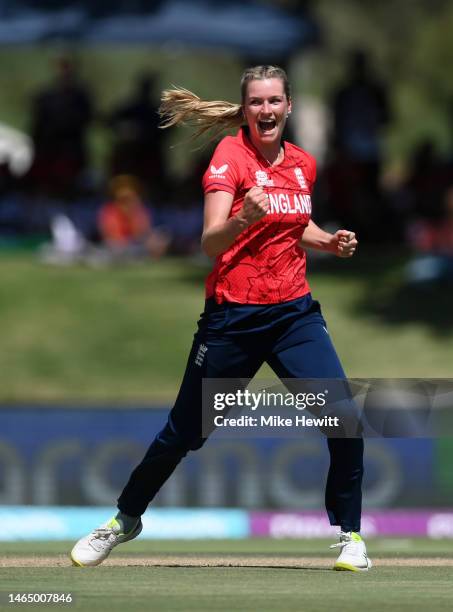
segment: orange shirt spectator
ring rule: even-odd
[[[139,189],[132,177],[120,176],[113,179],[111,191],[113,199],[102,206],[99,215],[99,228],[103,241],[112,246],[126,246],[131,243],[136,243],[147,239],[151,231],[151,221],[150,214],[142,202]]]
[[[118,175],[111,180],[110,185],[111,200],[104,204],[99,211],[98,222],[98,227],[104,244],[115,258],[133,259],[148,256],[157,258],[165,254],[170,242],[170,238],[166,232],[158,228],[153,228],[151,214],[142,201],[142,189],[140,183],[133,175]]]

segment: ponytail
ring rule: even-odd
[[[190,91],[181,87],[165,90],[161,94],[161,102],[158,112],[161,118],[160,127],[163,129],[177,125],[188,125],[198,128],[192,138],[196,138],[208,131],[213,130],[210,140],[215,139],[223,130],[237,128],[245,123],[241,105],[223,101],[204,101]]]

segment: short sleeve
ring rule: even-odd
[[[229,146],[229,139],[227,137],[219,143],[210,162],[209,166],[204,175],[202,182],[203,190],[205,194],[213,191],[225,191],[234,195],[237,191],[240,184],[240,176],[238,160],[238,148]]]

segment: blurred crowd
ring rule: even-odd
[[[405,245],[414,251],[414,258],[408,269],[407,280],[412,283],[453,280],[453,112],[451,116],[451,144],[449,154],[442,156],[437,152],[435,143],[428,139],[419,143],[408,162],[405,174],[399,181],[389,183],[384,180],[383,137],[393,118],[387,87],[376,76],[369,59],[363,51],[353,51],[350,56],[347,76],[343,85],[333,93],[331,103],[332,127],[327,159],[319,180],[320,196],[325,221],[335,220],[340,226],[354,228],[362,244],[387,245]]]
[[[44,246],[43,252],[47,261],[67,263],[75,260],[116,261],[158,257],[169,252],[182,254],[198,252],[202,221],[201,164],[195,165],[187,177],[176,178],[167,171],[167,162],[170,152],[166,132],[160,129],[157,109],[159,102],[154,75],[150,73],[139,74],[128,97],[108,112],[98,110],[89,88],[79,77],[76,65],[68,58],[62,57],[56,62],[54,78],[31,98],[29,126],[31,161],[26,170],[15,171],[11,161],[20,139],[9,138],[10,154],[0,155],[0,238],[50,234],[52,242]],[[110,143],[103,170],[96,170],[92,153],[92,131],[94,126],[101,127]],[[202,152],[203,163],[207,163],[206,152]]]
[[[209,146],[190,153],[193,165],[185,177],[174,177],[167,171],[170,152],[167,132],[159,129],[157,81],[153,73],[139,75],[128,97],[106,113],[99,112],[88,86],[80,80],[75,64],[69,58],[59,58],[53,79],[39,90],[31,100],[29,130],[34,154],[26,172],[16,172],[9,156],[0,156],[0,236],[50,233],[53,237],[52,249],[45,256],[58,259],[59,250],[67,248],[69,258],[93,245],[97,257],[115,261],[122,258],[159,257],[167,253],[197,253],[202,220],[201,178],[212,151]],[[379,80],[365,52],[355,50],[350,56],[344,81],[332,94],[328,102],[331,120],[326,157],[318,169],[318,179],[314,200],[316,222],[355,229],[361,244],[397,244],[410,246],[424,262],[413,275],[416,281],[422,267],[426,274],[452,274],[453,242],[453,111],[452,116],[450,154],[440,155],[431,140],[421,141],[408,162],[404,178],[390,184],[384,180],[383,140],[387,129],[394,120],[388,88]],[[101,177],[93,169],[90,135],[94,125],[101,126],[109,133],[110,148]]]

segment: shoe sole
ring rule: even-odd
[[[337,571],[352,571],[357,572],[364,571],[368,571],[371,566],[363,567],[363,568],[355,566],[354,565],[342,562],[339,562],[334,565],[333,569]]]
[[[101,564],[105,559],[103,559],[97,563],[93,564],[85,565],[76,559],[71,552],[70,554],[70,558],[73,566],[82,568],[89,567],[94,567]],[[136,538],[141,532],[143,528],[142,522],[140,521],[133,533],[129,535],[130,536],[119,543],[125,543],[131,540]]]
[[[71,552],[70,556],[71,562],[72,560],[72,565],[78,567],[86,567],[76,559],[74,557]]]

